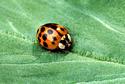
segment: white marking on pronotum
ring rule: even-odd
[[[69,34],[67,34],[69,41],[71,41],[71,38]]]
[[[117,33],[124,34],[119,31],[115,29],[105,22],[99,18],[93,15],[88,15],[91,17],[102,24],[104,26],[108,29],[113,31]]]
[[[65,49],[65,45],[64,45],[61,43],[59,43],[59,48],[61,49]]]
[[[65,39],[65,35],[60,39],[63,40]]]
[[[72,46],[70,45],[72,44],[68,44],[68,47]]]

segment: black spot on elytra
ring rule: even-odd
[[[59,31],[58,34],[62,37],[63,36]]]
[[[42,37],[44,41],[47,39],[47,34],[44,34]]]
[[[57,26],[56,25],[52,25],[51,28],[53,28],[55,31],[57,28]]]
[[[48,46],[46,42],[43,42],[43,44],[45,47],[49,47]]]
[[[53,46],[55,43],[56,42],[52,42]]]
[[[53,23],[49,23],[44,25],[44,26],[51,28],[55,30],[57,29],[57,24]]]
[[[41,32],[44,32],[45,30],[45,28],[43,26],[41,29]]]
[[[39,33],[39,37],[41,37],[41,33]]]
[[[55,37],[53,37],[53,41],[56,41],[58,39]]]
[[[53,32],[53,31],[49,29],[47,32],[49,33],[47,34],[52,34]]]
[[[64,31],[64,28],[59,28],[63,31]]]

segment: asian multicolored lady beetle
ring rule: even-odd
[[[67,29],[65,27],[58,24],[52,23],[48,23],[46,24],[45,24],[41,26],[40,27],[37,31],[37,35],[36,36],[40,45],[47,49],[52,50],[59,50],[57,49],[62,50],[63,50],[67,49],[71,47],[72,41]]]

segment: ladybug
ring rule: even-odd
[[[40,45],[49,50],[65,50],[70,48],[72,44],[72,41],[67,29],[63,26],[55,23],[48,23],[46,24],[45,24],[41,26],[40,27],[37,31],[37,32],[36,36],[38,41]]]

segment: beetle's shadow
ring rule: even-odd
[[[38,63],[49,62],[59,61],[62,60],[63,61],[64,60],[66,55],[69,53],[70,53],[70,52],[72,48],[71,46],[68,50],[51,50],[51,51],[46,49],[42,47],[37,43],[35,43],[34,45],[33,43],[32,51],[32,55],[37,59],[33,61],[35,62],[33,63],[37,63],[40,62]]]

